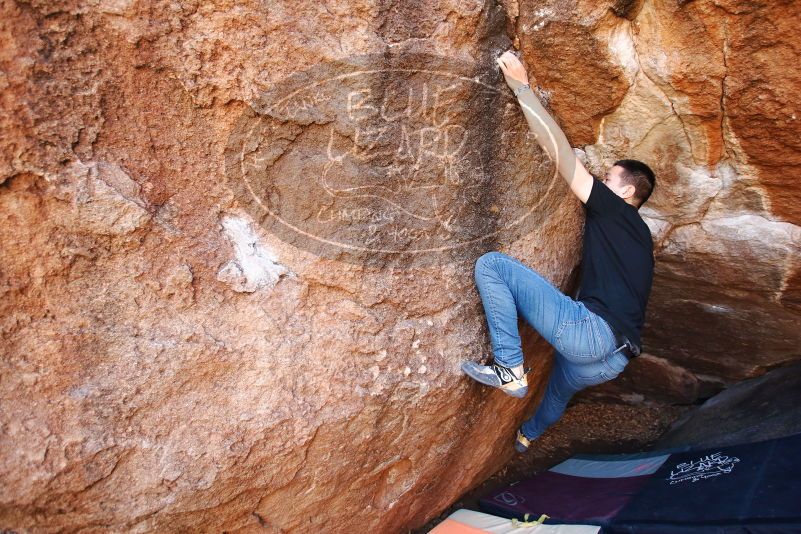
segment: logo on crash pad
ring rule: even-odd
[[[395,52],[354,56],[321,63],[271,84],[241,113],[229,135],[225,153],[225,179],[238,207],[248,212],[263,228],[284,241],[322,257],[364,264],[407,267],[430,262],[470,261],[498,243],[511,242],[545,223],[546,203],[558,203],[555,193],[560,193],[557,170],[528,129],[525,118],[491,56],[472,64],[431,54]]]
[[[674,468],[667,479],[672,484],[689,481],[693,482],[730,473],[735,465],[740,459],[736,457],[723,455],[720,451],[712,454],[704,456],[694,461],[681,463]]]
[[[525,502],[525,498],[521,496],[516,495],[508,491],[504,491],[494,497],[494,501],[495,500],[509,506],[516,506]]]

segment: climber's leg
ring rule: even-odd
[[[553,366],[549,378],[547,388],[535,415],[524,422],[521,428],[522,433],[528,440],[532,441],[540,436],[548,428],[561,418],[569,401],[575,393],[587,387],[603,383],[616,378],[628,363],[628,359],[618,351],[609,353],[600,361],[577,364],[567,359],[559,351],[554,350]]]
[[[490,252],[479,257],[475,265],[475,279],[484,307],[495,361],[506,367],[512,367],[522,364],[523,358],[517,320],[519,311],[528,323],[549,343],[560,350],[566,358],[579,362],[594,360],[603,357],[602,350],[610,349],[598,341],[596,334],[601,328],[595,323],[601,319],[585,308],[584,304],[565,295],[544,277],[515,258],[499,252]]]
[[[559,355],[558,351],[554,351],[553,364],[544,395],[535,414],[523,423],[521,430],[524,436],[532,441],[540,436],[549,427],[561,418],[571,397],[582,387],[571,381],[567,367],[572,364]]]

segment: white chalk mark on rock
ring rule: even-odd
[[[236,258],[226,263],[218,272],[217,279],[222,282],[227,283],[237,292],[254,292],[260,289],[268,289],[274,287],[282,276],[291,273],[286,267],[278,263],[277,258],[267,247],[261,244],[250,222],[239,216],[226,215],[221,218],[221,224],[226,235],[233,246]]]

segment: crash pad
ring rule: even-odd
[[[767,533],[801,532],[801,433],[781,438],[724,447],[697,449],[671,455],[603,531],[610,533],[632,533],[643,534],[666,533],[712,533],[721,534],[730,532]]]
[[[429,534],[478,534],[482,533],[503,534],[596,534],[600,531],[598,526],[590,525],[570,525],[536,524],[536,519],[528,521],[535,524],[515,523],[510,519],[470,510],[460,509],[449,516],[432,530]]]
[[[652,452],[609,455],[577,455],[537,475],[492,492],[479,501],[483,511],[505,517],[521,518],[527,513],[533,516],[545,514],[551,517],[545,523],[582,524],[605,525],[619,512],[661,466],[674,450],[684,450],[680,448]]]

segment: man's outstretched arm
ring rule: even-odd
[[[580,199],[582,203],[586,203],[591,191],[594,178],[586,169],[573,150],[562,130],[542,105],[532,89],[528,88],[517,91],[521,87],[528,84],[528,78],[525,68],[515,55],[507,51],[496,60],[504,75],[506,81],[512,90],[517,92],[518,100],[529,126],[530,131],[534,134],[537,141],[555,163],[559,173],[567,182],[574,194]]]

